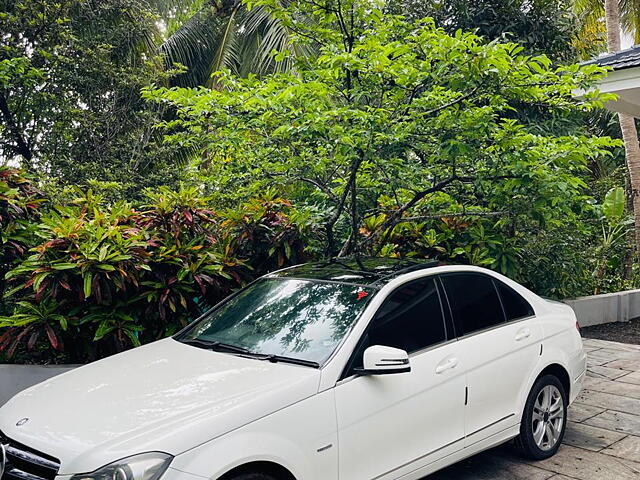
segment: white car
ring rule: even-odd
[[[555,454],[564,435],[568,405],[579,394],[586,369],[586,358],[574,313],[568,306],[543,299],[508,278],[481,268],[395,260],[359,259],[298,266],[267,275],[225,300],[175,336],[100,361],[59,376],[20,393],[0,409],[0,480],[363,480],[418,479],[473,454],[515,438],[525,454],[537,460]]]

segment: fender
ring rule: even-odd
[[[315,480],[333,480],[338,478],[338,455],[337,432],[334,391],[331,389],[297,403],[192,449],[176,457],[172,463],[171,468],[191,474],[211,479],[218,479],[226,473],[240,466],[257,461],[271,462],[287,469],[296,479]]]
[[[535,368],[520,393],[520,408],[519,417],[521,417],[528,396],[536,380],[545,369],[551,365],[556,364],[562,367],[568,373],[570,386],[569,397],[569,404],[573,402],[578,395],[580,388],[576,384],[586,369],[586,359],[581,352],[581,340],[576,343],[576,338],[580,338],[573,325],[562,330],[550,327],[552,324],[551,319],[546,319],[544,315],[540,319],[543,323],[543,332],[542,353]],[[551,330],[551,335],[546,334]]]

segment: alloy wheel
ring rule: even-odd
[[[532,425],[533,439],[540,450],[547,451],[555,447],[561,436],[564,424],[564,401],[562,395],[556,386],[552,385],[546,385],[539,393],[534,404],[532,418]]]

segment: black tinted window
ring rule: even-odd
[[[505,322],[504,315],[497,292],[490,277],[480,274],[458,273],[443,275],[442,279],[452,311],[458,335],[464,335]]]
[[[496,286],[500,295],[505,312],[508,321],[514,320],[534,315],[531,305],[520,295],[507,285],[497,280],[493,280]]]
[[[387,298],[372,321],[369,331],[368,345],[383,345],[403,349],[410,353],[440,342],[446,339],[446,335],[439,295],[433,278],[427,278],[412,282],[400,287]]]

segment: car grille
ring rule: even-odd
[[[59,460],[18,443],[6,437],[0,431],[0,442],[4,447],[6,454],[6,462],[4,472],[0,480],[54,480],[59,470],[60,464]]]

